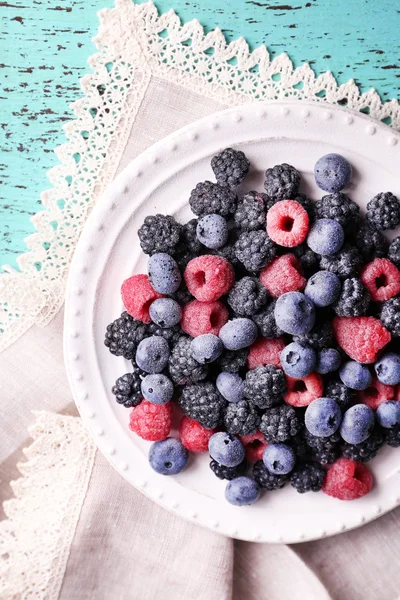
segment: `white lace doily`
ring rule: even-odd
[[[68,268],[75,246],[88,214],[99,196],[113,178],[141,101],[152,76],[173,82],[229,106],[257,100],[294,98],[341,104],[351,109],[368,113],[377,120],[390,120],[393,128],[400,129],[400,110],[396,99],[383,104],[374,89],[362,95],[353,81],[339,86],[331,73],[316,76],[308,64],[295,69],[287,54],[282,54],[271,61],[265,45],[251,52],[243,37],[227,45],[219,28],[206,35],[197,20],[182,25],[173,10],[160,16],[152,3],[136,5],[129,0],[116,0],[116,7],[99,12],[101,24],[95,42],[99,51],[88,60],[94,72],[81,79],[83,97],[72,105],[76,118],[64,126],[68,141],[55,150],[61,164],[48,171],[52,188],[42,194],[43,210],[32,218],[37,232],[25,239],[28,251],[18,258],[19,272],[8,266],[0,277],[0,350],[4,349],[35,323],[44,326],[51,320],[63,303]]]

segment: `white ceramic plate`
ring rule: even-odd
[[[154,145],[136,159],[120,174],[94,208],[80,238],[70,271],[65,314],[65,361],[71,388],[80,413],[98,446],[116,470],[132,484],[162,506],[184,518],[229,536],[251,541],[292,543],[335,534],[361,525],[400,504],[400,452],[386,447],[371,465],[375,481],[375,488],[367,497],[351,502],[340,502],[321,493],[297,494],[289,484],[282,490],[265,494],[255,506],[235,508],[223,500],[226,483],[218,480],[208,468],[208,456],[196,456],[191,459],[190,467],[177,476],[167,477],[156,474],[148,464],[147,455],[150,444],[140,439],[128,429],[129,411],[115,402],[110,390],[116,378],[130,370],[129,362],[112,356],[103,344],[105,327],[123,311],[120,293],[121,282],[134,273],[146,272],[146,258],[141,250],[135,233],[147,214],[171,213],[183,222],[191,218],[187,199],[196,182],[213,178],[210,158],[221,149],[232,146],[243,150],[251,161],[251,173],[245,183],[245,189],[263,189],[263,170],[283,161],[295,165],[303,177],[302,190],[314,198],[322,197],[312,177],[313,166],[319,157],[329,152],[339,152],[353,164],[354,172],[348,193],[362,206],[379,191],[390,190],[400,197],[400,135],[386,126],[373,122],[367,117],[335,107],[300,102],[251,104],[214,114],[185,128]]]

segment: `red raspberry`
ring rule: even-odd
[[[393,399],[395,395],[395,389],[393,386],[382,384],[375,376],[370,385],[364,390],[357,392],[358,401],[367,405],[372,409],[376,410],[382,403]]]
[[[200,425],[197,421],[193,420],[186,416],[183,416],[179,430],[181,442],[188,450],[197,453],[199,453],[208,451],[208,443],[211,437],[216,431],[215,429],[206,429]]]
[[[295,407],[301,407],[308,406],[311,402],[320,397],[322,397],[323,391],[323,378],[317,373],[313,373],[303,378],[297,379],[286,376],[288,392],[284,396],[284,402]]]
[[[274,204],[269,210],[267,214],[267,232],[270,238],[276,243],[285,247],[294,247],[300,244],[306,239],[309,227],[309,218],[307,212],[298,202],[291,200],[283,200]]]
[[[225,259],[219,256],[207,255],[203,255],[195,258],[190,261],[185,269],[184,276],[185,281],[190,293],[198,300],[202,302],[211,302],[217,300],[229,291],[233,285],[235,280],[235,274],[232,265]]]
[[[391,335],[378,319],[371,317],[335,317],[332,323],[335,336],[338,343],[348,356],[357,362],[369,364],[374,362],[378,353],[391,339]]]
[[[292,254],[286,254],[275,259],[260,272],[260,280],[271,296],[276,298],[287,292],[294,291],[299,291],[303,290],[306,284],[306,280],[302,275],[302,269],[300,261]]]
[[[249,462],[255,462],[259,460],[262,460],[264,451],[268,444],[265,440],[264,436],[259,430],[254,434],[250,434],[239,436],[242,443],[245,448],[246,458]]]
[[[181,323],[181,327],[183,331],[193,337],[196,337],[203,334],[211,334],[218,335],[222,326],[225,325],[229,318],[228,311],[224,304],[218,301],[210,302],[201,302],[197,300],[193,300],[183,307]]]
[[[360,498],[371,491],[373,484],[372,476],[366,465],[344,458],[340,458],[328,469],[322,490],[326,494],[341,500],[352,500]]]
[[[247,360],[248,368],[252,370],[259,366],[271,365],[280,366],[280,354],[285,346],[285,344],[283,340],[279,338],[275,339],[268,339],[260,336],[251,347],[250,347]]]
[[[398,385],[395,389],[394,398],[392,399],[400,401],[400,385]]]
[[[130,429],[142,438],[149,441],[158,441],[166,439],[170,433],[172,422],[172,407],[171,402],[161,405],[156,405],[144,400],[140,404],[133,409],[130,414]]]
[[[164,296],[155,291],[150,284],[148,276],[143,274],[139,274],[126,279],[121,286],[121,294],[124,305],[128,313],[134,318],[146,323],[150,323],[151,319],[149,313],[149,309],[154,300],[155,300]]]
[[[383,302],[400,293],[400,272],[394,264],[390,260],[383,258],[376,258],[375,260],[365,266],[361,274],[360,279],[369,292],[372,300],[378,302]]]

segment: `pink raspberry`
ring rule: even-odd
[[[206,429],[200,425],[197,421],[193,420],[186,416],[185,415],[182,419],[179,430],[180,438],[183,445],[190,451],[196,453],[200,453],[208,451],[208,443],[211,437],[216,431],[215,429]]]
[[[269,210],[267,214],[267,232],[270,238],[276,243],[285,247],[294,247],[300,244],[306,239],[309,227],[309,218],[305,209],[297,202],[293,200],[283,200],[274,204]]]
[[[201,302],[197,300],[193,300],[184,306],[182,311],[181,326],[183,331],[193,337],[196,337],[203,334],[211,334],[218,335],[221,328],[227,322],[229,317],[227,309],[223,303],[218,301],[210,302]]]
[[[142,438],[149,441],[158,441],[166,439],[170,433],[172,422],[172,407],[171,402],[161,405],[156,405],[150,402],[143,400],[140,404],[133,409],[130,414],[130,422],[129,426],[131,430]]]
[[[303,290],[306,284],[306,280],[302,275],[302,269],[300,261],[292,254],[285,254],[275,259],[260,272],[260,281],[272,297],[276,298],[285,293],[293,291],[299,291]]]
[[[328,469],[322,489],[322,491],[328,495],[341,500],[352,500],[360,498],[371,491],[373,484],[372,476],[369,470],[365,464],[356,462],[345,458],[340,458]]]
[[[301,407],[308,406],[312,402],[323,395],[323,378],[317,373],[313,373],[303,378],[297,379],[286,376],[287,384],[287,392],[284,397],[285,402],[295,407]]]
[[[375,362],[378,353],[391,339],[391,335],[378,319],[371,317],[335,317],[332,323],[335,337],[339,345],[346,353],[349,357],[358,362],[367,364]]]
[[[281,338],[273,339],[268,339],[260,336],[251,347],[250,347],[247,360],[248,368],[252,370],[259,366],[271,365],[280,366],[280,354],[285,346],[285,342]]]
[[[268,444],[265,440],[264,435],[259,431],[255,432],[257,433],[239,436],[242,443],[245,448],[245,453],[246,459],[250,462],[255,462],[259,460],[262,460],[264,451]]]
[[[395,389],[393,386],[382,384],[375,375],[370,385],[364,390],[357,392],[358,401],[365,404],[371,408],[371,409],[375,410],[384,402],[394,399],[395,393]]]
[[[202,302],[211,302],[217,300],[229,291],[233,285],[235,280],[235,274],[232,265],[225,259],[219,256],[207,255],[203,255],[195,258],[190,261],[187,266],[184,273],[184,278],[189,291],[196,299]]]
[[[400,293],[400,272],[396,266],[389,260],[384,258],[376,258],[375,260],[365,266],[361,274],[360,278],[362,282],[367,289],[373,301],[382,302]]]
[[[143,274],[138,274],[126,279],[121,286],[121,294],[124,305],[127,311],[132,317],[145,323],[151,323],[149,312],[150,305],[157,299],[165,296],[155,291],[150,284],[148,276]]]

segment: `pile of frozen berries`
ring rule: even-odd
[[[135,275],[123,282],[121,292],[126,312],[107,327],[105,342],[111,353],[133,362],[131,370],[116,380],[112,390],[117,402],[130,409],[130,430],[153,444],[149,452],[149,463],[156,472],[167,475],[179,473],[188,463],[189,453],[210,452],[210,469],[218,478],[228,480],[225,496],[234,505],[250,504],[258,500],[262,488],[271,492],[289,483],[299,492],[319,491],[347,501],[366,495],[372,487],[372,477],[364,463],[374,458],[384,444],[400,447],[400,236],[389,243],[381,232],[400,225],[400,202],[391,192],[379,193],[367,205],[366,220],[361,217],[359,206],[341,191],[351,179],[351,165],[340,155],[328,154],[317,161],[314,172],[317,185],[328,194],[315,202],[299,191],[300,173],[287,163],[266,170],[264,192],[251,191],[240,197],[236,191],[251,167],[244,153],[228,147],[210,161],[216,180],[198,183],[188,199],[195,218],[182,225],[169,215],[147,216],[138,232],[141,247],[148,256],[148,273]],[[181,416],[179,436],[170,437],[173,411]]]

